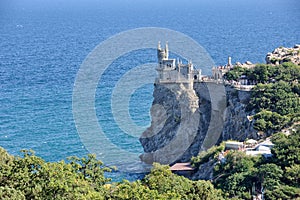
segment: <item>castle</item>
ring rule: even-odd
[[[193,89],[194,82],[208,82],[225,83],[230,84],[224,80],[224,75],[231,70],[236,66],[238,66],[249,69],[255,67],[255,65],[248,61],[245,64],[237,63],[234,66],[231,62],[231,57],[228,57],[228,61],[226,65],[222,66],[212,67],[212,76],[202,75],[201,69],[195,69],[192,62],[189,60],[187,64],[183,64],[181,60],[177,59],[169,58],[169,51],[167,42],[165,48],[161,48],[161,45],[159,41],[157,49],[158,65],[156,69],[158,73],[158,77],[156,78],[155,83],[160,84],[180,84],[184,85],[186,89]],[[239,82],[233,85],[237,86],[244,85],[249,85],[247,78],[241,75]],[[243,89],[242,87],[238,89]],[[247,90],[250,88],[246,88]]]
[[[158,73],[158,77],[155,82],[158,83],[162,83],[166,84],[171,83],[181,83],[188,89],[193,89],[193,82],[195,81],[199,81],[202,79],[201,70],[194,69],[194,67],[191,61],[190,60],[187,64],[183,64],[181,60],[177,59],[178,60],[169,58],[169,51],[167,42],[164,49],[162,49],[159,41],[157,50],[158,62],[158,66],[156,69]]]

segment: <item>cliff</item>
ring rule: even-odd
[[[200,151],[205,150],[214,145],[224,140],[232,139],[241,141],[247,138],[256,138],[256,132],[253,128],[252,122],[248,120],[248,116],[252,114],[245,109],[250,97],[250,91],[239,91],[229,86],[225,86],[214,82],[194,82],[193,89],[189,89],[182,84],[155,84],[153,95],[154,99],[151,111],[151,125],[141,136],[140,141],[144,149],[145,153],[140,156],[141,160],[147,163],[158,162],[164,164],[171,164],[177,162],[184,162],[189,161],[192,156],[196,156]]]
[[[238,90],[230,86],[226,86],[226,97],[227,105],[225,115],[224,128],[223,126],[222,134],[220,139],[225,141],[230,139],[234,140],[243,141],[247,138],[257,139],[257,131],[253,127],[253,121],[250,120],[251,116],[255,114],[254,111],[247,111],[246,107],[250,100],[251,95],[251,91]]]
[[[199,99],[193,89],[188,89],[182,84],[156,84],[153,95],[154,99],[151,111],[151,118],[152,116],[151,126],[141,135],[140,141],[144,148],[144,154],[140,157],[144,162],[149,163],[158,162],[164,164],[169,164],[177,160],[183,159],[182,158],[181,154],[187,150],[197,137],[197,132],[200,116],[198,103]]]

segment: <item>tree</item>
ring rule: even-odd
[[[146,185],[144,185],[138,180],[139,181],[130,182],[126,180],[123,180],[123,181],[119,183],[115,183],[109,186],[108,190],[109,190],[108,194],[106,195],[106,199],[123,199],[134,200],[155,199],[168,199],[167,197],[171,198],[171,196],[159,194],[157,190],[153,190],[149,189]],[[178,199],[178,196],[174,195],[176,196],[172,196],[173,199]]]
[[[39,179],[39,172],[42,166],[45,162],[44,160],[36,156],[32,150],[22,150],[21,152],[23,153],[23,157],[15,157],[11,165],[11,169],[9,173],[7,175],[7,180],[5,184],[12,188],[14,188],[17,190],[22,191],[22,192],[26,198],[27,199],[33,199],[38,196],[41,193],[42,189],[39,185],[36,184],[37,179]]]
[[[88,154],[88,156],[87,157],[79,158],[75,156],[69,157],[68,159],[75,173],[78,173],[81,177],[91,183],[96,189],[108,182],[112,180],[104,177],[104,172],[111,172],[112,169],[116,169],[114,167],[110,168],[111,167],[105,167],[102,161],[97,160],[95,154]]]
[[[9,188],[8,186],[2,187],[4,186],[0,186],[0,196],[2,200],[25,200],[25,197],[22,192],[13,188]]]
[[[283,175],[283,171],[280,167],[273,163],[268,163],[260,166],[259,167],[257,174],[258,182],[265,188],[263,189],[271,191],[273,190],[277,187],[281,185],[281,183],[280,179],[281,179]]]
[[[214,184],[217,188],[222,190],[228,197],[233,198],[233,197],[245,199],[251,199],[250,192],[252,187],[252,183],[255,181],[252,174],[255,169],[254,166],[257,158],[248,156],[243,152],[239,151],[230,151],[226,156],[226,162],[217,164],[214,169]]]
[[[245,68],[244,68],[237,66],[235,67],[231,70],[229,71],[224,75],[225,79],[230,80],[238,81],[242,74],[243,75],[245,71]]]
[[[272,141],[275,145],[272,149],[271,151],[277,164],[281,166],[283,167],[281,168],[287,167],[291,167],[291,166],[296,164],[300,164],[300,142],[299,144],[300,138],[300,129],[298,128],[294,133],[288,136],[284,135],[286,134],[280,133],[276,134],[272,139]]]
[[[300,186],[300,164],[294,164],[290,166],[285,168],[286,172],[285,176],[286,178],[290,183],[290,185],[294,186],[299,188]]]
[[[211,183],[207,181],[192,181],[184,177],[174,174],[170,171],[168,166],[164,166],[157,163],[155,163],[150,173],[146,176],[142,182],[148,186],[152,190],[156,190],[160,194],[164,195],[170,199],[211,199],[223,199],[220,191],[215,189]]]
[[[254,115],[255,122],[254,123],[254,127],[256,130],[265,132],[270,133],[281,130],[283,128],[290,122],[290,118],[286,116],[282,116],[279,114],[278,113],[265,110],[262,110],[262,111]]]

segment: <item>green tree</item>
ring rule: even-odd
[[[300,129],[298,128],[295,133],[292,134],[288,136],[282,133],[279,133],[273,136],[272,141],[275,145],[272,149],[272,154],[273,154],[277,164],[283,167],[291,167],[291,166],[296,164],[300,164],[300,142],[299,144],[300,138]]]
[[[265,110],[262,110],[262,111],[254,115],[255,122],[254,123],[254,128],[257,130],[265,132],[270,133],[281,130],[283,128],[289,124],[290,120],[290,118],[286,116],[282,116],[279,114],[278,113]]]
[[[265,195],[265,199],[268,200],[288,199],[299,199],[300,197],[300,189],[298,188],[293,187],[286,185],[282,185],[277,187],[273,190],[271,192],[270,190],[266,191]]]
[[[152,200],[161,199],[167,199],[171,198],[174,199],[178,198],[177,194],[172,196],[168,195],[159,194],[157,190],[152,190],[147,187],[147,186],[142,184],[140,180],[132,182],[126,181],[128,180],[123,180],[122,182],[113,184],[108,187],[109,192],[106,195],[106,199],[118,199],[139,200],[150,199],[148,200],[154,199]]]
[[[215,189],[213,185],[207,181],[192,181],[184,177],[174,174],[170,171],[168,166],[164,166],[156,163],[155,162],[153,168],[149,174],[144,178],[143,183],[147,185],[151,190],[156,190],[160,194],[164,195],[168,197],[167,199],[223,199],[220,191]]]
[[[14,188],[17,190],[21,191],[25,195],[26,199],[33,199],[38,196],[39,196],[42,190],[40,186],[36,184],[36,181],[39,177],[39,172],[42,166],[45,162],[44,160],[36,156],[32,150],[22,150],[23,154],[23,157],[15,157],[11,165],[11,169],[9,173],[6,178],[7,178],[7,180],[5,184],[12,188]]]
[[[108,182],[112,180],[108,178],[105,178],[104,173],[105,172],[111,172],[112,169],[116,169],[114,167],[110,168],[111,167],[105,167],[102,161],[97,160],[95,154],[88,154],[87,157],[79,158],[75,156],[69,157],[68,159],[73,168],[74,172],[77,173],[84,179],[91,183],[96,189]]]
[[[222,189],[227,196],[231,198],[236,198],[249,199],[251,198],[250,193],[252,186],[253,182],[255,181],[252,174],[255,169],[254,165],[257,159],[256,157],[247,156],[244,152],[238,151],[230,151],[226,156],[226,162],[217,164],[214,169],[214,184],[218,189]]]
[[[283,171],[280,167],[275,164],[271,163],[260,165],[257,174],[257,175],[259,182],[265,189],[266,190],[272,191],[273,190],[277,187],[281,185],[281,179],[283,175]]]
[[[300,164],[294,164],[290,166],[285,168],[286,172],[285,176],[286,178],[290,183],[290,185],[294,186],[299,188],[300,186]]]
[[[227,80],[231,80],[238,81],[242,74],[243,75],[245,71],[245,68],[244,68],[237,66],[235,67],[231,70],[227,72],[224,76]]]
[[[1,200],[25,200],[25,197],[22,192],[13,188],[9,188],[8,186],[2,187],[4,186],[0,186],[0,194]]]

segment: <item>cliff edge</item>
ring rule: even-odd
[[[230,86],[224,86],[223,84],[214,82],[194,82],[193,89],[189,89],[182,84],[155,84],[153,95],[154,99],[151,110],[151,125],[141,136],[140,141],[144,149],[145,153],[140,156],[141,160],[147,163],[158,162],[164,164],[172,164],[176,162],[186,162],[190,160],[192,156],[197,156],[200,151],[207,149],[223,140],[233,139],[242,141],[248,138],[255,138],[257,134],[253,127],[252,121],[249,120],[249,116],[253,113],[245,111],[246,106],[249,101],[251,93],[250,91],[240,91],[235,89]]]

